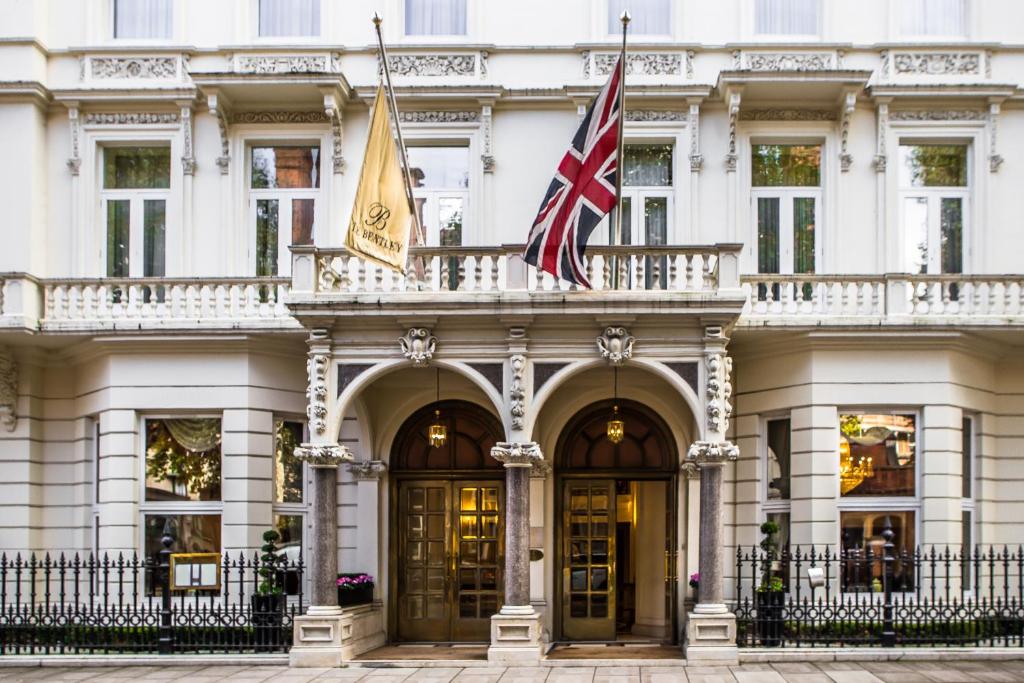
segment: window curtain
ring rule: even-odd
[[[467,17],[466,0],[405,0],[405,21],[406,35],[465,35],[467,31]]]
[[[148,38],[167,39],[172,37],[172,0],[115,0],[114,7],[114,38]]]
[[[820,28],[819,16],[820,12],[820,0],[755,0],[755,30],[756,34],[775,35],[818,35]]]
[[[221,425],[219,419],[199,418],[191,419],[163,419],[164,424],[176,442],[189,451],[199,453],[209,451],[219,447],[221,436]]]
[[[259,35],[263,37],[308,36],[318,36],[320,32],[320,0],[260,0],[259,7]]]
[[[623,181],[624,186],[642,187],[647,186],[663,186],[667,187],[672,185],[672,145],[626,145],[624,151],[624,159],[625,173]]]
[[[905,35],[936,36],[966,36],[966,0],[899,0],[901,11],[901,32]]]
[[[672,34],[670,4],[670,0],[608,0],[608,33],[612,35],[621,35],[621,29],[620,16],[623,10],[628,10],[631,16],[631,20],[628,28],[629,34],[652,35],[667,35]]]

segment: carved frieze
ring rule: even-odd
[[[524,425],[526,392],[524,384],[524,378],[526,367],[526,356],[522,354],[511,355],[510,363],[512,378],[509,394],[511,422],[514,429],[522,429]]]
[[[838,68],[838,58],[835,53],[827,52],[800,52],[794,53],[772,52],[742,52],[739,56],[739,64],[735,67],[753,71],[815,71],[830,70]],[[734,55],[734,62],[738,55]]]
[[[649,52],[627,53],[626,64],[626,75],[647,76],[678,76],[683,75],[683,56],[679,53]],[[610,74],[617,62],[619,55],[615,53],[593,54],[594,71],[597,76],[604,76]],[[585,53],[585,59],[589,59],[589,53]]]
[[[295,449],[294,454],[298,459],[308,463],[311,467],[328,468],[336,468],[342,464],[352,462],[354,457],[350,450],[344,445],[336,444],[322,444],[304,443]]]
[[[965,110],[933,109],[931,110],[894,110],[889,115],[890,121],[985,121],[988,117],[988,113],[983,110]]]
[[[319,111],[260,111],[258,112],[234,112],[230,118],[231,124],[303,124],[308,123],[325,124],[330,122],[330,118],[325,112]]]
[[[239,73],[270,74],[295,73],[319,73],[330,72],[332,67],[331,60],[325,55],[296,55],[294,56],[241,56],[237,58],[235,65],[235,71]]]
[[[15,429],[17,421],[17,406],[18,372],[17,364],[8,348],[4,347],[0,349],[0,421],[9,433]]]
[[[106,113],[92,112],[84,115],[84,124],[89,125],[131,125],[178,124],[180,114],[172,112],[140,112],[118,113]]]
[[[831,110],[803,109],[764,108],[758,109],[745,109],[740,112],[739,117],[741,121],[797,121],[801,122],[818,121],[835,121],[837,117],[836,112]]]
[[[90,57],[89,62],[89,75],[95,79],[176,79],[178,74],[178,59],[174,57]]]
[[[679,111],[645,110],[626,110],[626,120],[636,122],[678,122],[687,120],[687,113]]]
[[[438,77],[445,76],[471,76],[476,74],[477,54],[419,54],[417,55],[390,55],[388,59],[391,73],[396,76]]]
[[[895,74],[900,75],[981,75],[981,52],[898,52],[891,55],[892,63]]]
[[[409,329],[405,335],[398,340],[404,357],[412,361],[415,367],[424,367],[428,365],[436,349],[438,339],[426,328],[414,328]]]
[[[367,461],[350,462],[348,465],[348,470],[357,481],[376,481],[381,479],[387,470],[387,463],[377,460]]]
[[[403,111],[399,113],[399,119],[404,123],[427,123],[431,124],[446,123],[474,123],[478,121],[480,117],[479,111],[443,111],[433,110],[431,111]]]
[[[632,357],[635,337],[629,334],[625,327],[610,326],[605,328],[604,332],[595,339],[601,357],[613,365],[621,365]]]

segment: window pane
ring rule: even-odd
[[[817,35],[819,31],[819,15],[820,7],[819,0],[755,0],[755,32],[759,34],[778,35]]]
[[[145,421],[146,437],[146,501],[216,501],[221,499],[221,420],[214,418],[198,418],[194,419],[149,419]]]
[[[916,442],[916,419],[914,415],[902,414],[841,414],[840,422],[839,467],[842,496],[913,496],[915,492]]]
[[[288,36],[318,36],[320,32],[320,0],[259,0],[259,35],[263,37]]]
[[[145,556],[157,559],[163,546],[161,542],[165,529],[176,539],[171,548],[174,553],[221,553],[221,518],[219,514],[203,514],[199,515],[179,514],[146,514],[145,519]]]
[[[300,445],[303,435],[303,425],[299,422],[276,420],[275,427],[274,502],[301,503],[303,499],[303,464],[294,454],[295,448]]]
[[[621,235],[621,240],[618,244],[627,245],[632,244],[631,214],[631,197],[624,195],[621,199],[622,212]],[[615,229],[616,214],[617,210],[613,208],[609,215],[608,226],[608,244],[612,245],[616,244]]]
[[[292,210],[291,245],[311,245],[313,241],[313,233],[315,206],[315,200],[311,198],[292,199]]]
[[[903,232],[904,246],[903,251],[904,271],[911,274],[922,274],[927,273],[928,265],[928,203],[926,197],[906,197],[903,201]]]
[[[278,272],[278,238],[279,200],[274,200],[260,199],[256,203],[256,276],[276,276]]]
[[[941,201],[940,217],[941,241],[941,273],[963,273],[963,243],[962,198],[944,198]]]
[[[669,0],[608,0],[608,33],[614,35],[621,35],[622,28],[620,18],[622,11],[628,9],[631,15],[631,20],[628,26],[628,33],[636,35],[667,35],[671,33],[671,17]]]
[[[914,589],[914,569],[912,561],[903,561],[902,556],[912,555],[915,547],[915,511],[841,511],[840,518],[842,547],[845,555],[840,567],[842,590],[848,592],[879,592],[882,588],[884,565],[882,561],[884,540],[883,533],[887,520],[894,533],[892,541],[894,555],[897,559],[893,566],[894,590],[907,591]],[[871,559],[867,557],[870,551]]]
[[[106,258],[107,264],[106,273],[108,277],[127,277],[129,273],[130,220],[130,200],[107,200],[107,233]]]
[[[800,197],[793,200],[793,253],[794,263],[793,267],[794,273],[815,273],[815,199],[810,197]]]
[[[920,187],[967,187],[967,145],[902,145],[899,147],[901,182],[903,186]]]
[[[319,147],[254,147],[251,151],[251,186],[255,189],[275,188],[293,189],[319,188],[319,163],[320,151]]]
[[[443,197],[438,200],[439,216],[440,242],[441,246],[462,246],[463,211],[463,200],[459,197]]]
[[[164,200],[144,200],[144,233],[143,237],[144,257],[144,269],[143,276],[148,277],[163,277],[165,274],[166,221],[166,204]]]
[[[939,36],[966,36],[966,7],[965,0],[900,0],[899,4],[901,11],[901,32],[906,35]]]
[[[668,221],[666,197],[645,197],[644,203],[645,238],[647,245],[656,246],[665,245],[667,241],[667,229]],[[648,290],[653,287],[654,277],[654,267],[656,263],[660,269],[659,286],[663,289],[667,287],[668,279],[667,266],[668,262],[666,257],[646,257],[645,262],[645,286]]]
[[[962,423],[962,498],[973,498],[972,484],[973,472],[973,421],[969,418],[963,418]]]
[[[172,37],[172,0],[114,0],[114,37],[127,39],[140,38],[167,39]]]
[[[405,0],[405,29],[406,35],[465,35],[467,23],[466,18],[466,0]]]
[[[758,273],[779,273],[779,242],[780,202],[779,198],[761,198],[757,199],[758,217]]]
[[[767,421],[768,470],[768,490],[767,499],[772,500],[786,500],[790,499],[791,424],[789,419]]]
[[[763,186],[820,186],[820,177],[821,147],[817,145],[769,145],[757,144],[752,146],[752,185],[756,187]]]
[[[104,150],[104,189],[164,189],[170,187],[170,147],[109,147]]]
[[[969,510],[963,510],[961,518],[962,545],[961,552],[962,590],[967,591],[972,589],[972,562],[969,560],[973,553],[972,549],[973,545],[973,513]]]
[[[414,146],[407,149],[413,187],[429,189],[461,189],[468,188],[469,159],[469,147],[440,147]]]
[[[672,173],[673,145],[625,145],[624,150],[624,167],[623,186],[648,186],[667,187],[672,185],[673,180]]]

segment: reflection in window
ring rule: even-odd
[[[146,514],[145,519],[145,553],[147,557],[158,559],[163,546],[161,540],[165,533],[169,532],[174,539],[174,544],[170,547],[174,553],[221,553],[221,518],[219,514]]]
[[[967,183],[967,145],[899,145],[901,184],[905,187],[965,187]]]
[[[295,449],[301,444],[304,430],[302,423],[293,421],[275,420],[274,486],[274,502],[283,503],[303,503],[303,463],[294,454]]]
[[[790,496],[790,465],[791,457],[790,420],[784,419],[767,421],[768,468],[768,500],[788,500]]]
[[[754,144],[752,148],[752,186],[757,187],[777,186],[794,187],[816,187],[820,185],[821,145],[796,145]]]
[[[899,0],[901,33],[908,36],[924,36],[961,37],[966,35],[967,19],[966,0]]]
[[[170,149],[167,145],[153,147],[109,147],[104,150],[103,189],[165,189],[170,187]]]
[[[289,189],[318,188],[320,183],[319,168],[320,148],[315,146],[304,146],[298,147],[253,147],[251,151],[251,188],[256,189]]]
[[[628,26],[628,33],[635,35],[666,35],[671,34],[671,9],[670,0],[608,0],[608,33],[612,35],[621,35],[622,27],[620,19],[621,14],[625,9],[630,12],[631,20]]]
[[[169,419],[149,419],[145,421],[146,439],[146,501],[219,501],[221,497],[221,421],[215,418]]]
[[[916,417],[911,414],[841,414],[840,419],[839,466],[841,495],[845,497],[864,496],[913,496],[915,492],[916,442]]]
[[[259,33],[260,37],[316,36],[320,35],[320,0],[259,0]]]
[[[883,532],[888,522],[893,531],[894,581],[893,590],[908,591],[914,589],[914,569],[912,559],[915,547],[915,511],[872,510],[868,511],[843,511],[840,515],[841,538],[844,554],[841,569],[842,589],[847,592],[881,592],[884,573],[884,542]]]
[[[754,21],[755,33],[763,35],[818,35],[820,28],[820,0],[755,0],[755,17]]]
[[[469,175],[469,148],[465,146],[414,146],[407,149],[413,188],[414,200],[428,244],[444,246],[462,246],[464,238],[465,211],[468,199]],[[457,279],[456,265],[454,260],[450,262],[451,277]],[[448,284],[454,288],[458,285],[454,279]]]
[[[465,35],[467,31],[466,8],[466,0],[405,0],[405,35]]]

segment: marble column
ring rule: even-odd
[[[503,464],[506,470],[505,535],[505,600],[500,612],[491,617],[491,645],[488,651],[488,659],[493,662],[531,663],[539,661],[542,647],[540,617],[533,608],[530,599],[530,569],[529,565],[530,523],[530,472],[535,463],[544,462],[538,444],[531,442],[516,443],[500,442],[491,449],[491,456]]]
[[[344,446],[326,443],[306,443],[295,449],[295,456],[308,463],[313,471],[312,504],[312,553],[306,565],[311,581],[310,602],[306,615],[295,619],[293,647],[289,657],[291,666],[304,667],[322,667],[339,666],[342,662],[342,638],[345,627],[343,613],[337,602],[336,580],[338,571],[337,477],[339,465],[353,461],[352,453]]]

